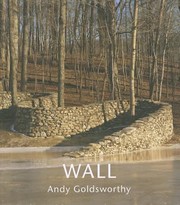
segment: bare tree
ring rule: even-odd
[[[131,116],[135,116],[135,84],[134,79],[135,73],[136,57],[136,51],[137,31],[138,15],[138,7],[139,9],[138,2],[139,4],[138,0],[135,0],[134,3],[134,12],[133,25],[132,44],[132,49],[131,53],[132,51],[131,62],[131,67],[130,84],[130,102]]]
[[[160,12],[158,20],[158,26],[155,33],[153,31],[153,37],[155,34],[155,39],[153,49],[152,51],[153,55],[152,72],[150,79],[150,99],[154,100],[154,96],[155,84],[156,86],[156,94],[158,91],[158,52],[160,40],[162,23],[164,15],[165,7],[166,0],[161,0],[160,5]]]
[[[6,52],[5,48],[6,48],[5,42],[6,44],[5,35],[5,20],[6,22],[5,17],[6,17],[5,12],[5,0],[1,0],[0,3],[0,39],[1,51],[0,49],[1,54],[1,58],[3,67],[4,67],[6,63],[5,50]]]
[[[8,4],[9,20],[9,41],[10,47],[10,70],[12,83],[10,88],[11,88],[12,101],[12,105],[14,106],[17,105],[17,78],[18,60],[18,1],[16,0],[8,0]]]
[[[15,59],[17,46],[12,46],[18,39],[13,35],[18,35],[19,49],[19,61],[23,64],[17,75],[21,76],[21,91],[25,91],[27,84],[27,73],[31,79],[35,81],[36,93],[41,90],[48,91],[45,86],[49,81],[50,86],[55,85],[58,81],[59,106],[64,106],[64,91],[65,69],[64,63],[66,55],[69,70],[75,65],[75,73],[71,72],[72,85],[75,84],[83,104],[87,99],[84,93],[89,93],[88,100],[99,101],[100,99],[105,100],[110,98],[117,100],[121,103],[121,94],[127,95],[131,95],[132,108],[132,115],[134,115],[135,95],[135,89],[137,89],[136,96],[140,96],[144,97],[144,93],[150,93],[148,98],[162,97],[164,90],[164,81],[168,87],[173,87],[171,76],[173,71],[174,79],[176,76],[177,68],[179,63],[178,52],[179,19],[178,0],[146,0],[142,1],[122,0],[76,0],[72,1],[48,0],[4,0],[0,0],[0,5],[1,9],[0,16],[0,51],[3,68],[6,74],[1,77],[8,77],[9,55],[11,58],[11,68],[16,65],[18,60]],[[14,32],[17,19],[11,16],[17,14],[14,10],[14,5],[18,2],[18,25],[19,33]],[[139,7],[138,18],[138,31],[137,31],[135,14],[133,11],[135,4]],[[6,16],[6,8],[8,11],[8,4],[5,2],[10,2],[9,5],[13,5],[13,9],[9,12],[10,16],[10,28],[9,27],[9,20]],[[171,3],[173,6],[171,19],[167,26],[170,7]],[[29,71],[27,71],[27,59],[35,65],[30,67]],[[167,57],[171,62],[167,71]],[[16,74],[18,70],[11,71],[11,77],[14,71]],[[58,76],[55,69],[58,65]],[[124,90],[120,88],[124,83]],[[131,89],[131,94],[128,91],[129,86]],[[64,10],[66,4],[69,8]],[[131,80],[127,79],[131,74]],[[8,81],[12,84],[12,78]],[[136,39],[137,38],[138,46],[136,46]],[[55,87],[50,88],[56,91]],[[66,32],[65,36],[65,27],[67,27]],[[11,91],[14,87],[15,86],[11,86]],[[10,33],[13,29],[14,33]],[[137,83],[133,82],[137,79]],[[141,92],[147,89],[146,92]]]
[[[60,10],[59,27],[59,39],[58,56],[58,106],[60,107],[64,107],[64,89],[65,71],[65,42],[66,24],[66,10],[67,4],[66,0],[61,0],[60,3]]]
[[[27,87],[27,71],[28,55],[28,48],[29,44],[28,46],[29,38],[28,40],[29,36],[29,22],[28,18],[29,12],[29,0],[24,0],[23,3],[23,36],[22,53],[22,59],[21,76],[21,91],[26,91]]]
[[[158,100],[161,101],[162,94],[163,84],[165,70],[166,56],[168,44],[170,29],[171,20],[172,16],[172,6],[169,13],[169,15],[167,15],[167,27],[164,32],[165,32],[164,36],[165,35],[163,40],[164,40],[163,44],[162,61],[162,69],[160,82],[159,85],[160,83],[159,87]]]

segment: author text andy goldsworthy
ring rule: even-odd
[[[67,195],[72,191],[77,194],[82,193],[115,193],[124,194],[128,195],[131,191],[131,187],[123,186],[125,185],[111,186],[102,186],[90,185],[82,186],[77,184],[77,185],[72,186],[72,187],[64,185],[58,186],[54,186],[50,185],[47,189],[48,194],[49,193],[58,193]],[[63,168],[64,170],[65,176],[67,179],[71,177],[76,179],[80,178],[84,179],[83,178],[87,177],[99,179],[115,179],[118,177],[114,175],[113,176],[112,171],[111,164],[107,164],[106,171],[106,175],[101,174],[102,169],[100,164],[97,164],[94,172],[90,164],[83,166],[80,164],[76,166],[72,164],[69,166],[65,166],[67,165],[63,164]]]

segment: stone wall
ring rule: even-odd
[[[4,88],[3,87],[3,83],[4,82],[0,81],[0,92],[3,92]]]
[[[137,120],[128,127],[125,128],[108,136],[96,143],[92,143],[88,146],[77,152],[67,154],[68,156],[75,157],[98,157],[102,155],[109,155],[121,153],[129,151],[133,151],[141,149],[145,149],[159,146],[167,142],[172,138],[173,134],[173,124],[172,107],[168,104],[162,103],[157,111],[151,114],[146,117],[141,118]]]
[[[36,107],[49,108],[53,107],[57,107],[57,94],[42,94],[42,93],[37,96],[35,94],[25,93],[21,93],[23,92],[19,93],[18,94],[18,98],[17,96],[18,102],[18,106],[23,107],[30,107],[28,108]],[[2,109],[6,109],[10,107],[11,105],[11,94],[10,92],[0,91],[0,110]]]
[[[6,92],[0,92],[0,110],[2,109],[6,109],[10,107],[11,105],[11,94]],[[27,93],[18,93],[18,102],[21,103],[19,102],[27,100],[31,98],[31,94]]]
[[[42,107],[47,109],[50,108],[54,107],[58,107],[58,103],[57,105],[58,100],[57,99],[58,97],[56,93],[50,93],[52,94],[47,94],[43,96],[42,95],[42,94],[39,96],[32,98],[31,103],[32,103],[32,107]]]
[[[34,97],[29,94],[22,94],[18,94],[18,105],[15,120],[15,130],[33,137],[51,137],[58,136],[67,137],[88,131],[92,128],[103,125],[104,123],[116,118],[116,117],[129,110],[129,104],[125,100],[123,103],[125,110],[114,101],[108,101],[101,104],[91,104],[82,106],[61,108],[57,107],[57,94],[42,96],[36,96]],[[140,110],[140,118],[136,120],[128,127],[120,129],[109,136],[106,136],[96,143],[92,143],[78,152],[68,153],[68,156],[77,157],[97,157],[101,155],[109,155],[141,149],[145,149],[158,146],[163,144],[170,140],[173,135],[173,122],[172,109],[171,105],[164,103],[159,103],[147,101],[140,101],[139,106],[143,110]],[[11,95],[4,92],[0,92],[0,110],[5,109],[11,106]],[[143,113],[145,110],[148,114],[146,115]],[[139,109],[137,105],[136,109]]]
[[[33,105],[29,107],[27,104],[27,102],[19,104],[16,115],[15,129],[19,132],[24,133],[30,136],[37,137],[47,137],[60,136],[67,137],[73,135],[90,130],[90,129],[98,126],[103,124],[103,123],[115,118],[120,114],[124,112],[122,108],[114,101],[108,102],[101,104],[94,104],[86,105],[78,107],[68,107],[63,109],[56,107],[56,104],[54,103],[56,96],[49,99],[45,97],[40,100],[36,100],[32,103]],[[127,102],[123,102],[125,110],[129,110],[129,105]]]

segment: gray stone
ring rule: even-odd
[[[47,134],[45,132],[41,132],[41,137],[47,137]]]

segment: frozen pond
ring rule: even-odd
[[[143,151],[97,159],[82,161],[63,158],[61,153],[57,149],[49,151],[31,153],[31,150],[26,149],[26,152],[18,151],[18,153],[14,151],[7,153],[1,150],[0,157],[0,204],[35,205],[43,204],[72,205],[92,205],[96,204],[101,205],[149,205],[179,205],[180,197],[180,146],[172,146],[159,149]],[[97,172],[97,164],[101,165],[101,176],[108,176],[108,164],[111,164],[111,175],[117,178],[96,178],[96,174],[94,174],[95,178],[91,178],[91,175],[81,178],[87,163],[91,163],[91,168],[93,173]],[[78,178],[71,177],[67,179],[62,164],[68,165],[73,163],[75,165],[82,163],[82,169]],[[55,188],[58,189],[59,193],[51,190]]]

